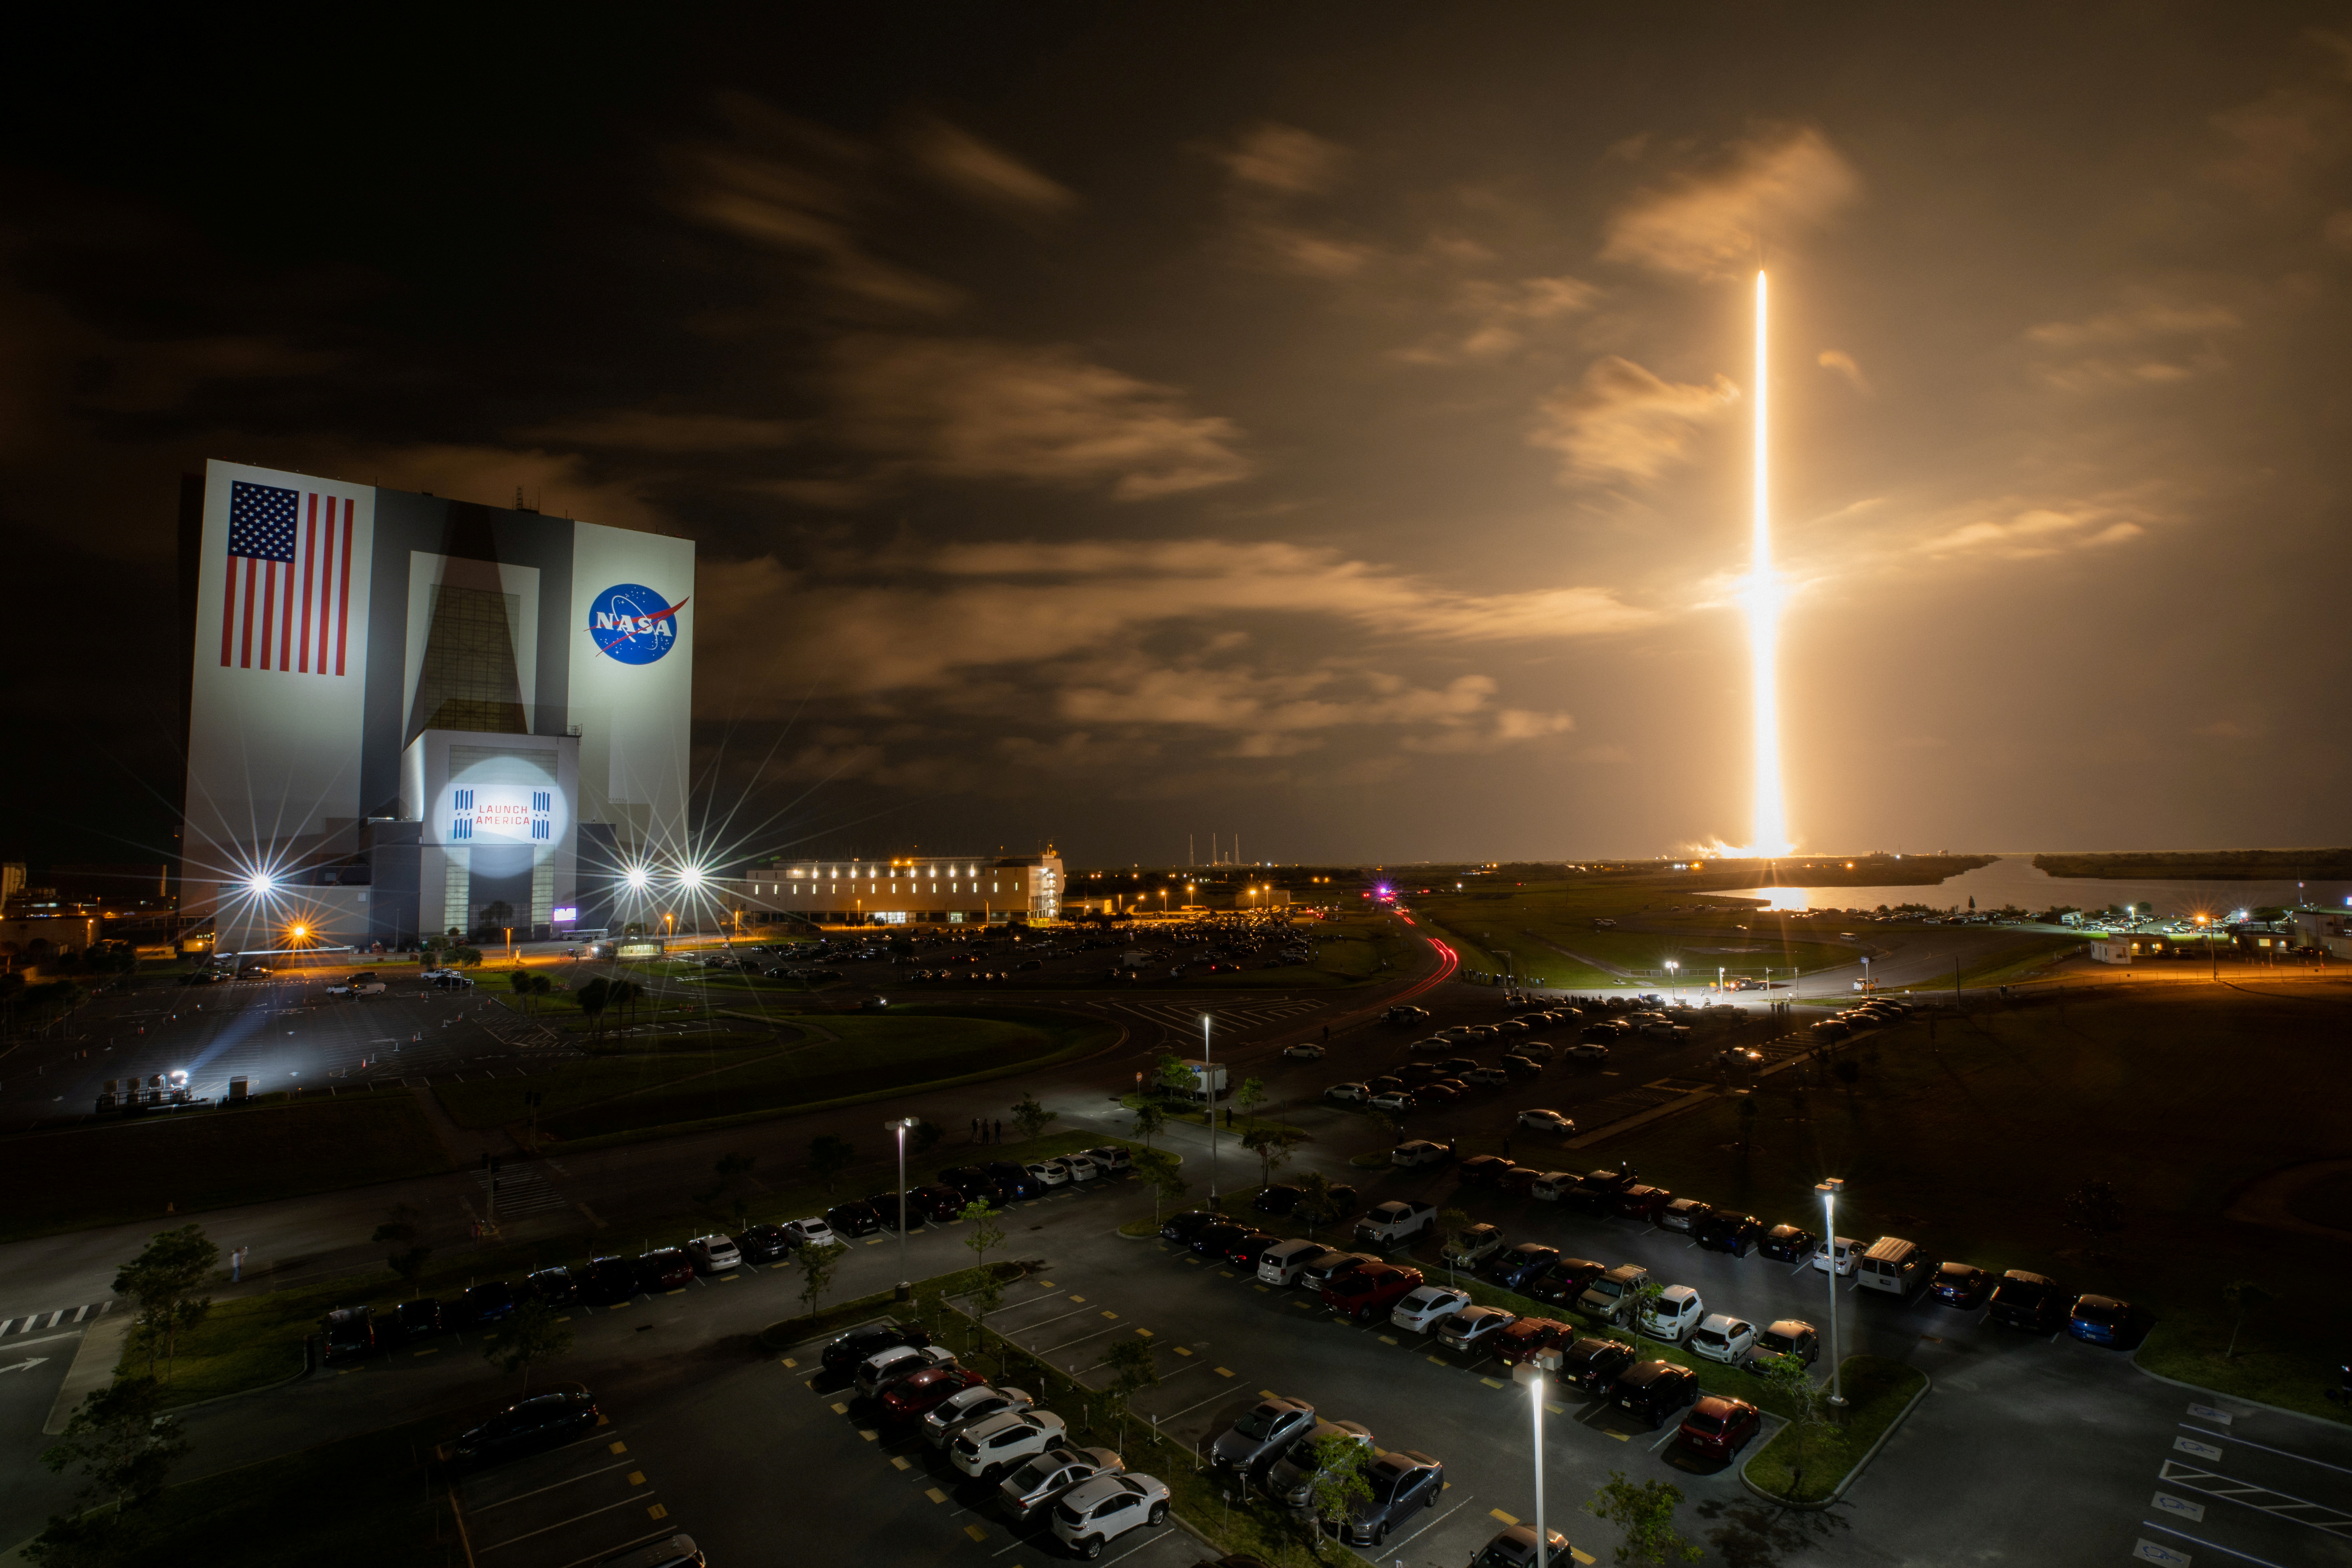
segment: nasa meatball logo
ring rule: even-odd
[[[591,607],[588,632],[600,655],[633,665],[649,665],[665,657],[677,642],[677,616],[687,601],[668,605],[663,595],[639,584],[625,584],[610,587],[597,597]]]

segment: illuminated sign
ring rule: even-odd
[[[667,604],[664,596],[640,584],[620,584],[607,589],[591,604],[588,631],[600,655],[631,665],[650,665],[666,656],[677,642],[677,616],[687,601]]]
[[[555,906],[551,911],[551,921],[556,923],[572,923],[577,921],[579,912],[576,906]]]
[[[552,789],[537,789],[517,784],[460,784],[449,789],[448,841],[551,846],[555,836],[555,795]]]

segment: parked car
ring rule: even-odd
[[[363,1359],[376,1348],[376,1336],[371,1307],[362,1306],[335,1309],[325,1314],[320,1322],[325,1361],[330,1363]]]
[[[1562,1382],[1593,1394],[1609,1394],[1622,1373],[1640,1360],[1639,1349],[1626,1342],[1604,1337],[1579,1337],[1561,1352],[1558,1374]]]
[[[1435,1337],[1445,1348],[1459,1352],[1484,1350],[1492,1338],[1516,1320],[1516,1315],[1501,1309],[1478,1305],[1465,1307],[1442,1319],[1435,1328]]]
[[[1609,1046],[1597,1040],[1581,1040],[1570,1044],[1565,1048],[1568,1059],[1581,1063],[1603,1063],[1609,1058],[1610,1051]]]
[[[1641,1362],[1626,1369],[1619,1377],[1612,1393],[1614,1405],[1654,1427],[1696,1399],[1699,1389],[1697,1374],[1689,1369],[1661,1360]]]
[[[782,1228],[795,1247],[820,1245],[839,1245],[843,1239],[824,1218],[813,1216],[784,1223]]]
[[[1328,1308],[1362,1322],[1386,1314],[1395,1302],[1424,1282],[1421,1270],[1377,1261],[1337,1276],[1322,1288],[1321,1297]]]
[[[1760,1429],[1761,1416],[1757,1407],[1744,1401],[1717,1394],[1700,1396],[1681,1426],[1680,1439],[1694,1451],[1728,1460],[1735,1457]]]
[[[682,1289],[691,1281],[694,1271],[692,1263],[684,1249],[674,1247],[658,1247],[639,1256],[637,1262],[642,1286],[648,1293]]]
[[[1370,1100],[1371,1092],[1366,1085],[1360,1081],[1349,1081],[1331,1085],[1325,1090],[1325,1098],[1339,1103],[1365,1103]]]
[[[1134,1168],[1132,1152],[1121,1145],[1106,1145],[1088,1149],[1083,1152],[1097,1165],[1105,1176],[1117,1176],[1130,1173]]]
[[[1503,1170],[1509,1168],[1511,1162],[1498,1155],[1474,1155],[1461,1162],[1457,1169],[1458,1179],[1465,1185],[1491,1185]]]
[[[1820,1349],[1819,1336],[1811,1324],[1801,1320],[1779,1319],[1757,1334],[1753,1346],[1740,1363],[1746,1370],[1760,1373],[1774,1361],[1791,1356],[1809,1367],[1816,1361]]]
[[[2065,1298],[2057,1282],[2047,1276],[2022,1270],[2006,1271],[1994,1287],[1989,1304],[1989,1317],[2005,1326],[2037,1333],[2054,1332],[2063,1319]]]
[[[1811,1258],[1819,1238],[1816,1234],[1797,1226],[1782,1224],[1772,1226],[1759,1240],[1757,1247],[1762,1255],[1779,1261],[1796,1263]]]
[[[1854,1272],[1864,1249],[1863,1244],[1852,1238],[1840,1237],[1817,1242],[1811,1256],[1812,1268],[1826,1272],[1832,1268],[1832,1240],[1834,1247],[1834,1271],[1839,1276],[1850,1276]]]
[[[1507,1243],[1507,1236],[1499,1227],[1481,1222],[1454,1237],[1440,1252],[1440,1261],[1450,1267],[1462,1269],[1474,1269],[1501,1249]]]
[[[454,1439],[449,1447],[450,1458],[458,1466],[472,1467],[545,1447],[595,1426],[602,1416],[593,1396],[585,1387],[572,1383],[517,1401]]]
[[[1261,1252],[1256,1267],[1256,1278],[1263,1283],[1284,1287],[1294,1285],[1307,1266],[1330,1251],[1321,1244],[1301,1238],[1290,1238],[1276,1243]]]
[[[1752,1348],[1758,1335],[1753,1324],[1727,1314],[1709,1314],[1689,1335],[1686,1347],[1695,1354],[1726,1363],[1738,1363]]]
[[[939,1345],[921,1346],[898,1345],[883,1349],[861,1362],[853,1380],[856,1392],[863,1397],[873,1398],[893,1384],[921,1370],[956,1365],[954,1353],[946,1347]]]
[[[1565,1305],[1574,1305],[1592,1282],[1607,1272],[1607,1266],[1593,1260],[1563,1257],[1555,1260],[1543,1273],[1521,1287],[1522,1293],[1545,1302]]]
[[[1537,1200],[1556,1203],[1564,1202],[1580,1179],[1575,1173],[1567,1171],[1554,1171],[1542,1173],[1529,1188],[1529,1195]]]
[[[1233,1242],[1255,1228],[1221,1218],[1194,1231],[1188,1244],[1191,1250],[1197,1256],[1207,1258],[1221,1258]]]
[[[1661,1205],[1654,1216],[1654,1223],[1662,1228],[1690,1234],[1695,1226],[1712,1214],[1712,1205],[1693,1198],[1676,1198]]]
[[[1451,1287],[1425,1284],[1398,1300],[1391,1310],[1391,1325],[1411,1334],[1429,1332],[1446,1318],[1470,1305],[1471,1300],[1467,1293]]]
[[[1375,1206],[1355,1223],[1354,1237],[1360,1243],[1386,1247],[1400,1245],[1433,1228],[1438,1214],[1433,1204],[1407,1200],[1392,1200]]]
[[[1522,1316],[1507,1326],[1491,1342],[1495,1355],[1507,1365],[1516,1366],[1575,1338],[1575,1330],[1568,1323],[1535,1316]]]
[[[1632,1291],[1648,1278],[1648,1269],[1638,1265],[1623,1265],[1611,1269],[1592,1281],[1577,1300],[1576,1308],[1587,1315],[1612,1324],[1624,1324],[1629,1321],[1633,1309]]]
[[[698,1273],[716,1275],[741,1267],[742,1256],[734,1240],[723,1235],[714,1234],[691,1239],[686,1245],[685,1250],[692,1268]]]
[[[1671,1191],[1654,1186],[1637,1184],[1618,1193],[1611,1202],[1611,1211],[1622,1217],[1655,1222],[1659,1214],[1672,1200]]]
[[[1336,1279],[1345,1274],[1383,1261],[1377,1257],[1369,1253],[1331,1251],[1323,1254],[1307,1263],[1295,1280],[1299,1288],[1319,1293]]]
[[[1003,1195],[996,1182],[980,1165],[967,1165],[942,1170],[936,1178],[938,1184],[953,1188],[963,1195],[967,1203],[973,1201],[1000,1202]]]
[[[1043,1187],[1048,1189],[1066,1184],[1072,1181],[1072,1175],[1066,1165],[1058,1159],[1028,1163],[1023,1169]]]
[[[1991,1277],[1982,1268],[1965,1263],[1948,1261],[1940,1264],[1930,1283],[1930,1292],[1937,1300],[1955,1306],[1972,1307],[1991,1286]]]
[[[965,1426],[945,1447],[951,1463],[963,1474],[989,1482],[1018,1465],[1060,1442],[1066,1426],[1062,1417],[1051,1411],[1011,1408]]]
[[[856,1367],[880,1352],[898,1346],[923,1347],[931,1343],[929,1333],[919,1324],[902,1324],[887,1316],[846,1330],[827,1343],[820,1354],[821,1364],[827,1372],[845,1372]]]
[[[1226,1216],[1216,1211],[1184,1211],[1168,1216],[1161,1224],[1160,1234],[1163,1239],[1189,1244],[1192,1237],[1208,1226],[1228,1223]]]
[[[758,1264],[780,1260],[789,1256],[795,1243],[783,1226],[771,1224],[748,1226],[736,1239],[739,1250],[746,1263]]]
[[[1682,1284],[1667,1287],[1662,1293],[1644,1306],[1640,1316],[1640,1331],[1647,1336],[1669,1342],[1678,1342],[1699,1324],[1704,1315],[1704,1303],[1696,1289]]]
[[[1033,1458],[1001,1481],[996,1501],[1000,1513],[1014,1526],[1024,1524],[1074,1487],[1100,1475],[1116,1475],[1124,1469],[1120,1457],[1110,1448],[1055,1446]]]
[[[1442,1464],[1428,1455],[1414,1450],[1392,1450],[1377,1457],[1365,1471],[1371,1496],[1356,1500],[1339,1532],[1351,1545],[1378,1547],[1417,1512],[1435,1508],[1445,1489]]]
[[[527,1276],[523,1283],[529,1294],[552,1307],[567,1306],[576,1302],[580,1294],[579,1281],[570,1268],[560,1265],[537,1270]]]
[[[1412,1091],[1399,1089],[1384,1090],[1372,1096],[1369,1103],[1374,1109],[1391,1111],[1409,1111],[1417,1108],[1419,1102]]]
[[[866,1201],[853,1200],[835,1205],[825,1212],[824,1219],[837,1237],[860,1238],[876,1234],[884,1227],[881,1214]]]
[[[887,1418],[908,1422],[923,1415],[956,1394],[986,1384],[982,1373],[952,1363],[920,1367],[880,1387],[879,1403]]]
[[[1491,1281],[1507,1289],[1517,1290],[1523,1284],[1539,1276],[1561,1257],[1558,1249],[1542,1244],[1529,1242],[1518,1244],[1500,1253],[1487,1265],[1486,1275]]]
[[[1547,1173],[1538,1167],[1514,1164],[1499,1175],[1495,1184],[1499,1194],[1508,1197],[1526,1197]]]
[[[610,1256],[600,1256],[590,1260],[578,1277],[577,1289],[581,1300],[598,1305],[613,1305],[633,1299],[641,1288],[641,1280],[635,1264],[627,1258]]]
[[[982,1384],[950,1395],[923,1416],[919,1426],[927,1444],[935,1448],[944,1448],[968,1426],[1003,1413],[1032,1408],[1034,1397],[1019,1388]]]
[[[519,1300],[511,1285],[493,1279],[467,1288],[459,1300],[456,1313],[458,1322],[467,1326],[478,1326],[510,1317],[519,1308]]]
[[[1765,1235],[1765,1226],[1754,1216],[1719,1209],[1710,1213],[1695,1226],[1692,1233],[1696,1243],[1702,1248],[1727,1253],[1737,1257],[1745,1257]]]
[[[1452,1157],[1446,1145],[1425,1140],[1411,1140],[1397,1145],[1391,1150],[1391,1166],[1409,1168],[1442,1164]]]
[[[2115,1348],[2123,1346],[2128,1341],[2132,1309],[2127,1301],[2102,1295],[2087,1294],[2076,1298],[2064,1324],[2070,1335],[2084,1342]]]
[[[1268,1467],[1262,1484],[1265,1493],[1286,1508],[1305,1508],[1311,1502],[1313,1483],[1326,1468],[1318,1461],[1318,1447],[1334,1439],[1348,1439],[1367,1449],[1374,1447],[1373,1433],[1358,1422],[1321,1420],[1294,1440]]]
[[[1077,1557],[1090,1560],[1099,1557],[1109,1542],[1139,1527],[1156,1527],[1165,1522],[1170,1504],[1169,1488],[1161,1481],[1144,1474],[1099,1475],[1073,1488],[1054,1505],[1051,1515],[1055,1535]]]
[[[436,1299],[420,1298],[396,1305],[379,1327],[379,1336],[391,1344],[406,1343],[439,1333],[445,1327],[441,1304]]]
[[[1255,1472],[1315,1424],[1317,1415],[1312,1405],[1303,1401],[1275,1396],[1263,1399],[1213,1442],[1209,1457],[1211,1467],[1249,1475]]]
[[[1244,1227],[1244,1233],[1226,1245],[1223,1254],[1225,1260],[1234,1267],[1255,1273],[1260,1259],[1267,1248],[1279,1244],[1281,1238],[1272,1233],[1255,1227]]]
[[[960,1217],[969,1202],[959,1188],[941,1183],[934,1183],[910,1190],[908,1194],[910,1220],[918,1218],[935,1224],[949,1224]]]
[[[1024,1164],[1009,1162],[998,1161],[989,1163],[982,1167],[985,1175],[997,1185],[1003,1199],[1032,1200],[1042,1195],[1046,1184]]]
[[[1524,1524],[1509,1525],[1489,1541],[1472,1560],[1470,1568],[1558,1568],[1576,1563],[1575,1549],[1562,1533],[1547,1526],[1541,1564],[1538,1563],[1537,1536],[1533,1528]]]

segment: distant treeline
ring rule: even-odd
[[[2304,848],[2185,852],[2037,854],[2032,864],[2051,877],[2123,879],[2233,880],[2352,879],[2352,848]]]

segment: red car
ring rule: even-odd
[[[649,1292],[679,1289],[693,1281],[692,1262],[683,1249],[676,1247],[662,1247],[642,1254],[636,1261],[644,1289]]]
[[[1394,1302],[1425,1282],[1420,1270],[1376,1261],[1336,1278],[1324,1287],[1320,1295],[1328,1307],[1363,1321],[1387,1313]]]
[[[1671,1191],[1654,1186],[1637,1184],[1618,1194],[1613,1201],[1612,1208],[1619,1216],[1654,1221],[1658,1214],[1672,1198]]]
[[[1577,1331],[1568,1323],[1530,1316],[1521,1318],[1509,1325],[1496,1337],[1492,1348],[1497,1358],[1508,1365],[1517,1365],[1545,1349],[1566,1344],[1577,1338]]]
[[[921,1416],[950,1396],[965,1389],[982,1384],[987,1380],[981,1373],[959,1366],[937,1366],[925,1368],[885,1387],[879,1400],[886,1415],[896,1420],[912,1420]]]
[[[1225,1252],[1226,1260],[1234,1267],[1254,1272],[1263,1253],[1283,1238],[1267,1232],[1252,1228],[1228,1244]]]
[[[1760,1428],[1760,1415],[1756,1407],[1739,1399],[1711,1394],[1700,1397],[1680,1427],[1680,1438],[1694,1450],[1730,1460]]]

